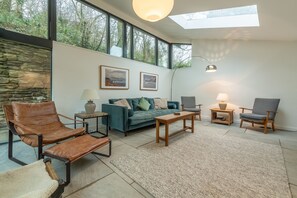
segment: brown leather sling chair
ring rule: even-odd
[[[27,164],[13,157],[13,135],[16,135],[20,137],[21,141],[33,147],[38,147],[38,159],[42,159],[43,146],[50,144],[57,143],[64,140],[85,134],[88,128],[88,123],[77,120],[76,121],[80,123],[84,123],[85,127],[74,129],[67,127],[61,122],[59,116],[69,120],[74,120],[74,119],[58,114],[56,110],[55,104],[51,101],[52,102],[34,103],[26,103],[14,102],[10,105],[3,105],[3,110],[4,110],[9,130],[8,153],[9,159],[17,163],[23,165]]]

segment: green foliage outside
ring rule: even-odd
[[[48,36],[48,8],[47,1],[43,0],[0,0],[0,27],[12,31],[18,32],[24,34],[45,38],[49,37]]]
[[[169,44],[166,43],[159,40],[158,43],[158,66],[167,67],[168,69],[169,63]]]
[[[172,68],[180,68],[191,67],[191,63],[192,49],[192,45],[180,44],[173,44],[172,55]]]
[[[113,52],[113,47],[119,47],[117,48],[121,50],[121,55],[122,57],[123,41],[123,22],[111,17],[110,20],[110,47],[111,49],[110,54],[114,55]],[[115,55],[117,55],[116,53]]]
[[[106,37],[107,25],[107,15],[104,13],[102,13],[97,10],[87,6],[75,0],[57,0],[57,39],[58,41],[77,46],[86,48],[91,49],[96,51],[107,52],[107,41]]]
[[[57,41],[85,48],[107,53],[107,14],[80,2],[76,0],[57,0]],[[0,0],[0,27],[9,30],[25,34],[44,38],[48,38],[48,9],[47,0]],[[156,64],[155,59],[156,56],[155,51],[156,37],[150,35],[136,28],[133,28],[133,38],[131,38],[131,25],[126,26],[127,45],[126,49],[127,57],[131,59],[131,39],[133,39],[134,46],[134,59],[140,61],[153,64]],[[172,52],[172,68],[191,67],[191,45],[179,44],[174,44]],[[118,50],[123,49],[124,45],[123,38],[123,27],[125,23],[111,16],[110,21],[110,47],[116,46]],[[164,67],[168,67],[169,57],[169,44],[158,40],[158,65]]]
[[[135,29],[134,30],[134,59],[140,61],[146,62],[147,63],[156,64],[155,61],[155,38],[139,30]]]

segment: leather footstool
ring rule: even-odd
[[[47,149],[42,155],[46,156],[60,160],[65,162],[66,168],[66,180],[65,185],[68,185],[70,182],[70,164],[75,161],[90,153],[92,153],[98,155],[109,157],[111,154],[111,141],[108,137],[102,138],[97,138],[87,134],[86,135],[80,136],[68,141],[58,144]],[[107,154],[97,153],[99,152],[93,152],[97,149],[102,147],[108,144],[109,144],[109,153]]]

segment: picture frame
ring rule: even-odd
[[[129,88],[129,69],[114,67],[102,65],[100,67],[100,88],[102,89],[121,90],[128,90]]]
[[[153,91],[157,91],[158,89],[158,84],[159,76],[156,74],[148,73],[144,72],[140,72],[140,90]]]

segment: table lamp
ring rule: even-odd
[[[216,99],[216,100],[220,101],[219,104],[219,106],[221,110],[225,110],[227,106],[226,100],[227,102],[228,98],[228,95],[225,93],[219,93]]]
[[[94,103],[93,102],[94,99],[100,99],[100,98],[96,90],[94,89],[85,89],[82,94],[81,96],[81,100],[87,100],[87,103],[85,105],[85,109],[86,113],[90,114],[94,113],[96,108],[96,104]]]

